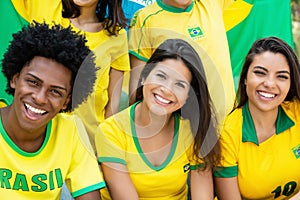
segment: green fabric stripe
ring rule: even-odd
[[[92,191],[101,189],[105,187],[106,187],[106,186],[105,182],[102,182],[95,184],[85,188],[79,190],[71,193],[72,197],[74,198],[82,195]]]
[[[147,166],[156,171],[159,171],[163,169],[167,166],[174,156],[177,145],[179,132],[179,115],[175,113],[174,118],[175,122],[174,123],[174,134],[173,138],[172,145],[170,152],[165,161],[159,166],[154,166],[147,158],[143,152],[138,140],[137,134],[136,133],[134,119],[135,119],[134,115],[134,111],[137,104],[141,102],[135,102],[137,103],[133,104],[130,110],[130,119],[131,117],[130,123],[132,132],[132,136],[138,152],[139,152],[139,154],[143,160],[147,165]]]
[[[139,59],[145,62],[149,61],[148,60],[147,58],[140,56],[141,55],[131,50],[128,52],[133,55]]]
[[[162,2],[162,0],[156,0],[157,4],[163,9],[167,11],[175,13],[190,12],[192,9],[194,5],[194,1],[185,9],[175,7],[167,5]]]
[[[28,25],[28,22],[19,15],[15,9],[11,1],[9,0],[0,0],[0,6],[1,10],[0,15],[0,38],[1,42],[0,49],[0,60],[2,60],[4,54],[7,50],[9,43],[12,39],[12,34],[20,30],[23,26]],[[2,72],[2,64],[0,64],[1,71],[0,74],[0,97],[6,99],[6,101],[10,104],[12,101],[13,97],[5,92],[7,81],[3,73]]]
[[[52,120],[48,122],[46,130],[46,135],[44,141],[42,145],[39,149],[38,151],[31,153],[26,152],[19,148],[11,139],[6,132],[3,126],[1,116],[0,118],[0,134],[8,144],[12,148],[19,154],[25,157],[33,157],[39,154],[45,147],[49,140],[52,126]]]
[[[240,23],[228,31],[227,32],[227,36],[229,45],[232,68],[233,75],[236,88],[237,88],[240,74],[244,60],[253,42],[258,39],[269,36],[277,36],[285,41],[294,48],[292,29],[291,12],[290,1],[284,0],[243,0],[253,5],[252,9],[247,17]]]
[[[243,106],[242,111],[243,120],[242,125],[242,142],[252,142],[257,145],[259,145],[257,136],[255,127],[251,114],[249,110],[248,102],[245,102],[247,103]]]
[[[214,177],[223,178],[227,178],[236,177],[238,174],[238,166],[233,166],[229,167],[218,167],[214,170],[213,175]]]
[[[243,120],[242,129],[242,142],[252,142],[256,144],[257,145],[259,145],[256,131],[255,127],[249,108],[248,102],[246,102],[242,109]],[[276,121],[276,134],[279,134],[285,131],[290,128],[295,124],[284,111],[282,107],[280,105],[278,108],[278,113]]]
[[[289,118],[287,114],[286,114],[281,106],[279,106],[278,111],[278,116],[276,120],[276,134],[282,133],[283,132],[291,127],[295,125],[296,124],[292,121],[293,120]]]
[[[200,163],[202,164],[192,165],[190,166],[190,170],[196,170],[202,168],[206,167],[205,166],[205,164],[204,163]]]
[[[98,160],[99,163],[106,162],[118,163],[121,164],[126,165],[126,164],[125,160],[119,158],[109,157],[99,157]]]

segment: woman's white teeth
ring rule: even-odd
[[[260,95],[267,98],[274,98],[275,96],[275,94],[272,94],[264,92],[259,92]]]
[[[163,98],[158,95],[155,95],[155,98],[159,101],[165,104],[169,104],[171,101],[168,100]]]
[[[33,107],[28,104],[25,104],[26,107],[28,107],[26,108],[32,112],[36,113],[37,114],[42,114],[46,113],[46,111],[39,109]]]

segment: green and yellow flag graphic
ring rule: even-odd
[[[291,9],[290,0],[237,0],[224,12],[224,20],[226,28],[230,52],[233,76],[236,88],[237,88],[240,74],[245,57],[254,41],[261,38],[269,36],[275,36],[282,39],[294,48],[292,29]]]
[[[12,34],[18,31],[24,26],[28,24],[28,22],[22,18],[19,14],[15,9],[14,6],[10,0],[0,0],[0,9],[1,7],[0,16],[0,25],[1,23],[0,30],[0,58],[1,62],[0,67],[1,70],[0,75],[0,98],[4,98],[8,103],[11,103],[13,97],[5,92],[7,82],[2,72],[2,62],[3,56],[6,51],[10,41],[12,40]]]

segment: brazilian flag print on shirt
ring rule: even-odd
[[[236,90],[237,88],[240,74],[244,60],[250,48],[255,40],[265,37],[271,36],[275,36],[280,38],[289,44],[293,49],[294,47],[292,31],[291,6],[289,0],[237,0],[224,12],[224,20],[227,32],[227,36],[229,45],[232,69]]]
[[[2,72],[2,60],[5,52],[6,52],[10,42],[13,39],[12,34],[18,32],[23,26],[28,25],[28,22],[22,18],[19,14],[15,9],[13,3],[9,0],[0,0],[0,9],[1,7],[0,16],[0,58],[1,62],[0,67],[1,70],[0,75],[0,98],[2,98],[6,100],[6,102],[10,104],[12,101],[13,97],[5,92],[7,81]]]

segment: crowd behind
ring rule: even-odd
[[[0,151],[2,155],[0,163],[0,195],[5,199],[73,199],[160,200],[209,199],[228,200],[251,199],[300,199],[300,175],[298,171],[300,164],[300,64],[292,46],[275,34],[256,39],[243,59],[243,63],[238,81],[234,80],[224,20],[224,11],[247,2],[242,0],[158,0],[154,1],[100,0],[10,0],[15,10],[28,24],[14,34],[1,63],[3,74],[7,80],[6,93],[13,97],[11,101],[0,95],[0,112],[1,116],[0,131]]]

